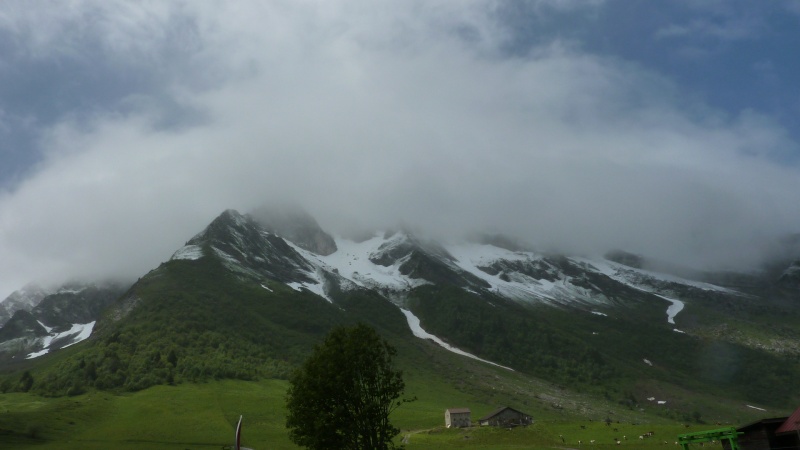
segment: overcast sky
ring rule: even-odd
[[[298,201],[328,229],[351,225],[378,227],[405,221],[437,234],[484,229],[512,234],[544,247],[591,254],[619,248],[698,266],[744,266],[758,262],[766,242],[800,227],[800,1],[679,0],[666,2],[624,0],[436,1],[325,0],[241,1],[4,1],[0,3],[0,299],[31,280],[117,274],[138,277],[159,264],[227,207],[246,212],[266,201]]]

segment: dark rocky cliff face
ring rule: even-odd
[[[30,312],[23,310],[18,310],[5,326],[0,329],[0,342],[5,342],[14,339],[28,337],[32,338],[45,336],[49,333],[39,324],[34,316]]]
[[[219,216],[202,232],[186,243],[190,245],[207,246],[214,251],[221,252],[240,269],[252,274],[256,274],[284,282],[300,281],[304,282],[311,281],[306,274],[314,268],[280,235],[267,229],[250,215],[242,215],[233,210],[227,210]]]
[[[124,293],[128,285],[109,283],[101,286],[90,285],[71,291],[62,291],[46,296],[31,312],[33,316],[49,327],[68,327],[72,324],[78,323],[82,324],[97,320],[105,309]]]

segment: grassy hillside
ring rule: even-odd
[[[457,288],[424,286],[413,291],[409,307],[420,317],[423,328],[436,335],[448,337],[453,344],[488,359],[579,391],[595,393],[632,406],[651,396],[641,386],[651,384],[672,384],[685,390],[746,401],[764,403],[783,408],[790,408],[800,402],[800,389],[794,382],[800,375],[800,360],[790,355],[779,355],[718,339],[698,338],[673,331],[659,304],[626,309],[626,315],[611,310],[609,315],[590,313],[584,310],[536,305],[528,306],[498,298],[487,300]],[[692,411],[683,411],[688,421]]]
[[[163,265],[138,282],[106,316],[90,339],[76,350],[40,358],[32,364],[33,392],[48,395],[76,395],[93,388],[117,391],[135,391],[156,385],[222,379],[287,378],[291,370],[303,360],[313,347],[333,326],[361,321],[367,322],[395,341],[410,336],[402,314],[385,299],[366,291],[346,294],[334,305],[307,291],[298,292],[282,283],[256,281],[239,277],[223,268],[216,258],[204,258],[194,261],[172,261]],[[1,387],[6,391],[13,390],[20,384],[14,375],[6,378]],[[132,302],[136,306],[121,319],[116,320]]]

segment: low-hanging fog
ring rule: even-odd
[[[1,34],[14,37],[14,58],[29,65],[59,65],[61,72],[38,73],[43,82],[65,86],[66,98],[39,98],[42,109],[66,100],[82,105],[37,122],[36,109],[28,112],[38,158],[0,190],[0,299],[30,280],[119,275],[135,278],[153,269],[227,207],[246,212],[266,202],[298,202],[328,230],[389,227],[404,221],[435,236],[458,237],[478,230],[506,233],[545,248],[593,255],[617,248],[697,267],[754,268],[778,237],[800,231],[798,143],[771,117],[747,109],[733,113],[715,108],[668,77],[622,59],[585,51],[579,44],[553,36],[520,53],[506,51],[510,35],[489,2],[276,1],[272,2],[148,2],[135,6],[122,2],[79,2],[45,11],[11,2],[0,15]],[[0,126],[13,126],[22,120],[0,110]],[[122,94],[101,94],[118,88],[121,79],[131,83]]]

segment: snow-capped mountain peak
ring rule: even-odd
[[[646,301],[664,304],[666,322],[672,323],[687,300],[705,295],[737,296],[742,294],[727,288],[637,268],[637,260],[628,265],[602,258],[571,257],[539,253],[514,245],[495,246],[494,241],[465,242],[442,245],[435,242],[422,240],[407,231],[377,232],[367,239],[355,240],[338,237],[325,244],[327,250],[322,252],[308,246],[308,235],[327,236],[310,216],[298,215],[300,225],[293,226],[291,220],[265,221],[268,214],[262,210],[261,219],[228,209],[172,256],[176,260],[192,260],[206,256],[210,252],[231,270],[258,280],[272,280],[282,282],[296,289],[306,289],[331,301],[332,282],[339,289],[373,289],[396,300],[415,288],[427,284],[456,286],[477,295],[496,296],[520,302],[578,306],[591,311],[601,308],[613,308]],[[292,236],[281,235],[277,230],[283,230]],[[309,232],[298,233],[299,228]]]

